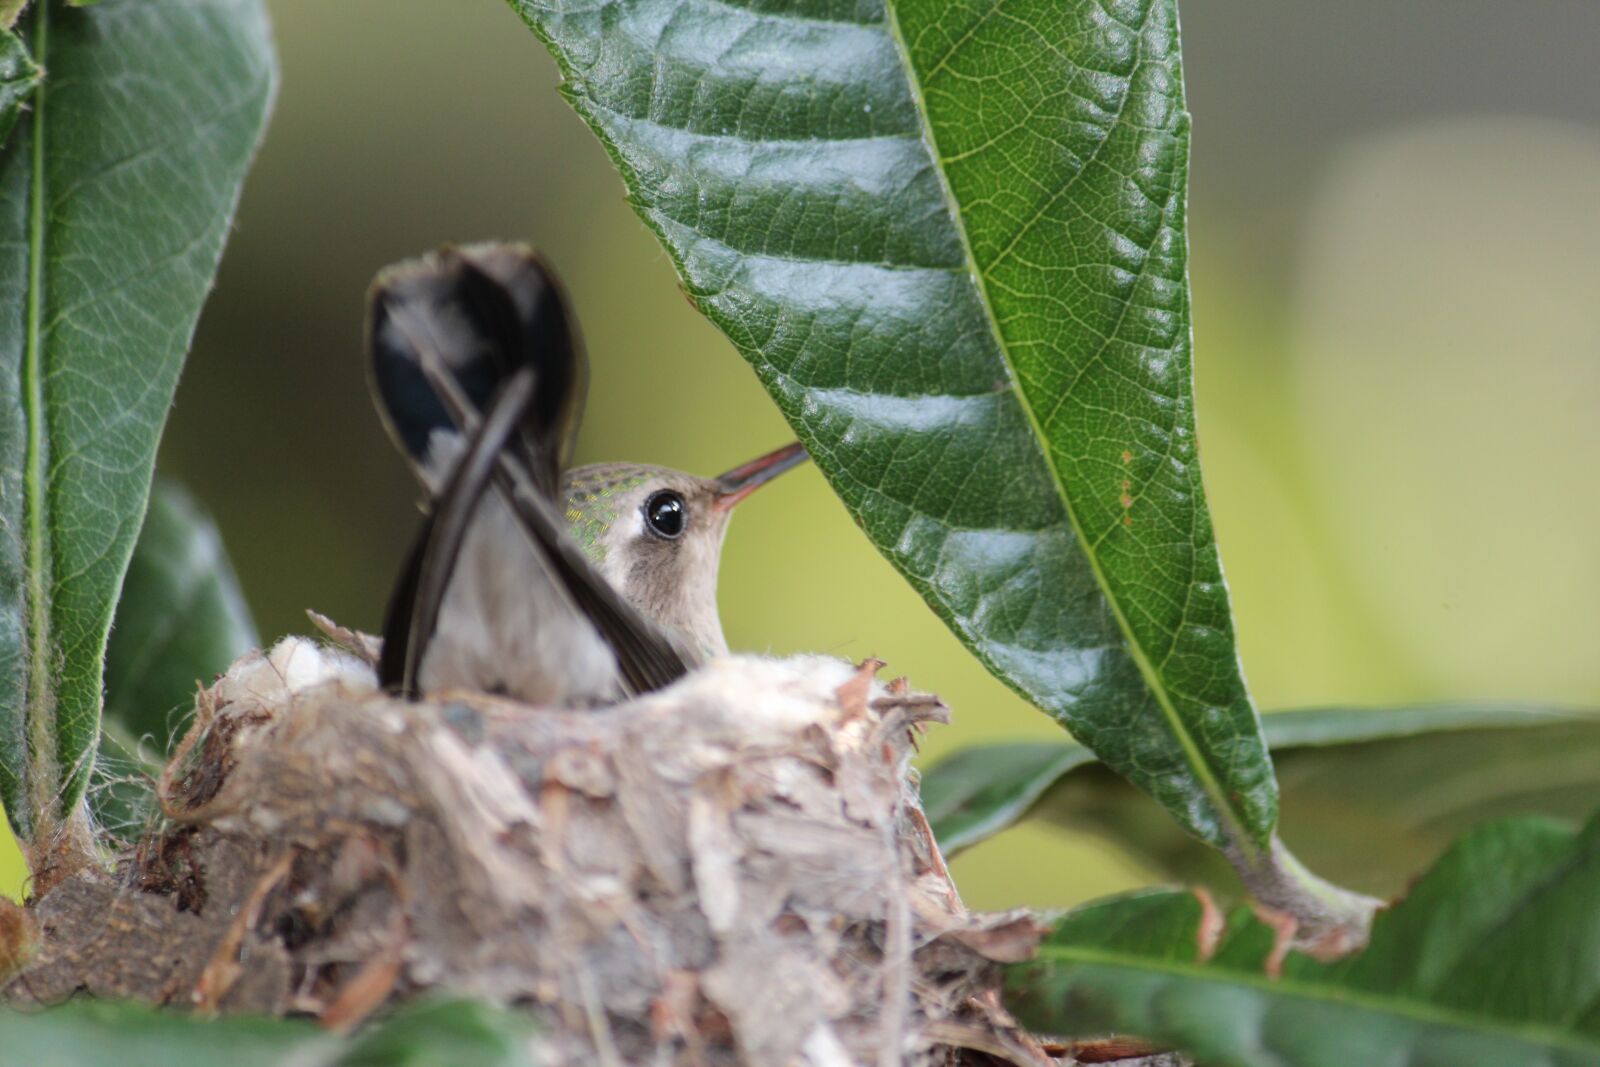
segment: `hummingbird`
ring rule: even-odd
[[[718,563],[733,508],[755,490],[806,459],[802,445],[792,443],[710,479],[642,464],[614,463],[567,469],[587,387],[587,364],[566,297],[553,272],[525,245],[490,243],[444,249],[381,271],[369,294],[367,326],[368,371],[380,416],[426,492],[425,519],[389,602],[378,674],[383,687],[411,696],[448,688],[482,689],[541,706],[595,706],[659,688],[727,648],[715,600]]]

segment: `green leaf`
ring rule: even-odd
[[[340,1067],[454,1067],[465,1064],[486,1067],[534,1067],[538,1060],[529,1049],[534,1027],[528,1016],[469,1001],[438,1001],[412,1006],[354,1038],[333,1062]]]
[[[958,750],[922,774],[920,789],[923,810],[946,858],[1002,832],[1022,819],[1045,793],[1077,768],[1096,764],[1095,756],[1087,747],[1069,742],[1020,742],[970,747]]]
[[[4,146],[28,98],[40,80],[41,72],[28,53],[25,45],[15,34],[6,29],[0,31],[0,147]],[[0,26],[9,26],[18,14],[15,10],[8,13],[5,5],[0,2]]]
[[[744,353],[865,532],[990,670],[1066,725],[1109,764],[1148,790],[1203,839],[1246,853],[1269,840],[1276,817],[1275,782],[1237,659],[1232,620],[1195,454],[1185,216],[1188,136],[1174,0],[1014,0],[1004,8],[918,0],[767,0],[733,4],[707,0],[509,0],[555,53],[571,100],[613,154],[638,212],[669,250],[691,299]]]
[[[188,725],[198,682],[208,682],[259,641],[215,524],[195,500],[176,483],[157,478],[118,602],[106,659],[106,696],[100,741],[88,799],[98,829],[131,845],[156,813],[151,780],[158,775],[175,739]]]
[[[89,1067],[115,1062],[119,1067],[167,1067],[179,1063],[226,1063],[233,1067],[451,1067],[462,1064],[487,1067],[532,1067],[537,1061],[530,1050],[531,1022],[526,1016],[467,1001],[433,1001],[407,1007],[350,1038],[334,1037],[309,1022],[250,1018],[232,1018],[209,1021],[131,1003],[81,1001],[26,1015],[0,1007],[0,1043],[14,1062]]]
[[[1213,956],[1201,950],[1210,942],[1201,902],[1191,893],[1160,890],[1092,905],[1061,918],[1032,962],[1007,969],[1007,1001],[1025,1025],[1044,1032],[1083,1036],[1113,1030],[1176,1046],[1215,1067],[1345,1067],[1357,1063],[1393,1067],[1593,1067],[1600,1064],[1600,855],[1600,820],[1580,832],[1545,820],[1525,818],[1487,826],[1464,837],[1420,880],[1404,902],[1377,916],[1367,950],[1331,964],[1291,952],[1276,980],[1265,973],[1274,932],[1243,908],[1233,915]]]
[[[181,711],[192,708],[197,682],[209,683],[239,656],[260,642],[214,521],[178,484],[157,478],[122,589],[106,657],[105,721],[118,724],[128,737],[151,740],[156,756],[168,754],[173,736],[187,723]]]
[[[39,2],[19,24],[36,60],[49,73],[0,159],[0,490],[0,520],[11,534],[0,547],[0,799],[22,838],[45,837],[75,809],[86,784],[99,730],[103,656],[115,601],[144,511],[154,453],[185,352],[273,93],[276,72],[261,0],[113,0],[90,10]]]
[[[1539,813],[1582,819],[1600,795],[1600,715],[1571,710],[1485,705],[1447,705],[1385,710],[1328,707],[1264,715],[1264,730],[1278,767],[1285,802],[1284,835],[1320,871],[1365,891],[1389,894],[1401,888],[1425,858],[1438,854],[1453,837],[1492,816]],[[1230,881],[1213,856],[1175,828],[1144,798],[1096,766],[1089,750],[1071,743],[1023,743],[975,747],[956,753],[923,774],[922,797],[930,823],[946,855],[973,846],[1031,814],[1066,827],[1098,833],[1174,878],[1224,885]]]

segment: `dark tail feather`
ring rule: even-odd
[[[416,608],[419,571],[431,537],[433,517],[429,514],[408,552],[387,606],[383,626],[383,640],[377,668],[378,682],[384,690],[412,699],[419,696],[414,676],[407,676],[413,648],[410,638],[413,614]]]

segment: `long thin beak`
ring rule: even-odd
[[[763,485],[805,461],[808,457],[803,445],[797,441],[726,472],[717,477],[718,489],[713,505],[719,512],[730,509]]]

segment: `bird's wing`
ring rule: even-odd
[[[387,687],[414,694],[419,669],[468,526],[485,490],[500,492],[559,588],[593,623],[616,655],[626,690],[637,694],[664,686],[687,672],[685,660],[664,634],[629,605],[592,566],[568,532],[554,501],[561,456],[581,408],[582,358],[544,357],[536,350],[541,343],[572,348],[572,331],[541,320],[567,314],[544,268],[526,251],[504,246],[476,246],[471,261],[444,253],[384,273],[373,288],[369,343],[375,391],[395,439],[419,469],[434,501],[433,512],[403,571],[388,613],[379,680]],[[552,304],[540,294],[556,293]]]

